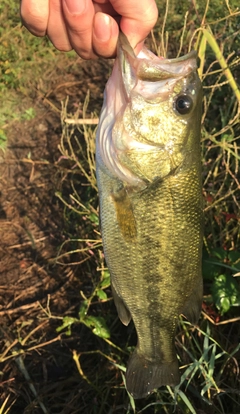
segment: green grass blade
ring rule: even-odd
[[[240,91],[237,85],[230,69],[229,68],[227,63],[218,45],[210,28],[210,27],[205,28],[207,29],[202,29],[203,35],[207,41],[209,45],[215,54],[217,60],[218,60],[219,64],[223,70],[228,81],[239,103],[240,103]],[[204,48],[204,44],[203,42],[202,49]]]

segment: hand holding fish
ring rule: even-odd
[[[82,58],[87,59],[96,58],[97,56],[108,57],[114,57],[116,54],[116,48],[119,32],[119,26],[127,36],[133,48],[137,45],[136,52],[140,50],[143,42],[145,38],[154,26],[157,20],[158,12],[155,0],[58,0],[21,0],[21,16],[24,24],[31,33],[37,36],[43,36],[47,35],[55,47],[62,51],[68,51],[74,49]]]

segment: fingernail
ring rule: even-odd
[[[86,8],[86,1],[88,0],[65,0],[65,3],[68,10],[70,14],[83,14]]]
[[[100,13],[96,13],[95,18],[94,30],[95,34],[99,41],[103,42],[107,42],[110,40],[111,36],[111,21],[110,17],[106,14],[102,13],[98,12]]]

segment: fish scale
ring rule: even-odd
[[[168,76],[171,76],[171,62],[173,61],[175,83],[167,98],[164,90],[164,99],[154,93],[145,100],[145,115],[155,120],[148,119],[145,136],[143,127],[144,119],[143,113],[136,121],[139,111],[138,101],[142,101],[144,94],[139,98],[137,70],[141,71],[141,77],[147,82],[147,74],[144,79],[144,68],[148,70],[151,63],[151,52],[141,50],[141,58],[135,57],[125,36],[120,35],[117,58],[112,74],[106,87],[102,113],[97,134],[97,145],[96,158],[100,208],[101,228],[105,257],[111,276],[113,296],[120,319],[126,326],[133,319],[138,338],[137,346],[129,361],[126,374],[126,382],[127,388],[134,398],[143,398],[156,388],[165,385],[178,385],[180,377],[174,342],[179,315],[183,313],[192,323],[196,323],[201,309],[202,293],[201,258],[202,234],[202,212],[200,146],[201,98],[201,86],[197,76],[195,58],[191,55],[175,60],[159,59],[159,68],[154,54],[154,63],[155,79],[166,77],[165,63],[168,69]],[[190,91],[194,91],[190,96],[193,103],[189,113],[182,115],[177,113],[173,105],[177,96],[185,96]],[[111,113],[111,106],[114,108],[111,121],[112,127],[107,129],[104,119],[105,112]],[[113,156],[114,160],[107,155],[106,140]],[[161,133],[166,127],[163,123],[171,133],[167,136]],[[176,72],[177,65],[186,65]],[[116,92],[114,101],[114,88]]]

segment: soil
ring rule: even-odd
[[[57,191],[67,196],[71,191],[67,166],[61,167],[61,154],[58,147],[61,135],[61,103],[68,97],[68,110],[74,112],[79,104],[82,109],[88,89],[90,91],[89,116],[95,111],[99,112],[102,102],[104,86],[109,74],[111,62],[102,61],[88,62],[78,59],[77,63],[71,71],[57,68],[46,80],[44,86],[37,83],[31,92],[23,98],[21,104],[23,108],[34,108],[36,116],[31,120],[14,122],[8,129],[8,147],[6,152],[1,154],[0,165],[0,312],[1,319],[0,338],[1,354],[4,350],[0,371],[0,399],[2,404],[8,396],[7,408],[11,406],[10,413],[67,413],[84,412],[84,392],[81,396],[82,405],[79,409],[79,393],[86,388],[87,382],[81,380],[72,357],[73,349],[87,350],[88,330],[83,327],[78,328],[77,335],[65,340],[55,331],[59,323],[57,318],[67,314],[74,314],[79,307],[80,296],[79,291],[87,284],[86,277],[82,278],[84,266],[80,264],[72,266],[72,258],[67,257],[61,263],[56,261],[60,246],[69,237],[66,231],[66,222],[64,218],[66,208],[56,195]],[[75,232],[81,239],[81,223]],[[12,354],[21,352],[23,356],[14,359]],[[79,343],[80,336],[84,334],[84,342]],[[75,262],[81,262],[81,257],[75,257]],[[31,389],[31,384],[35,386],[35,391]]]

